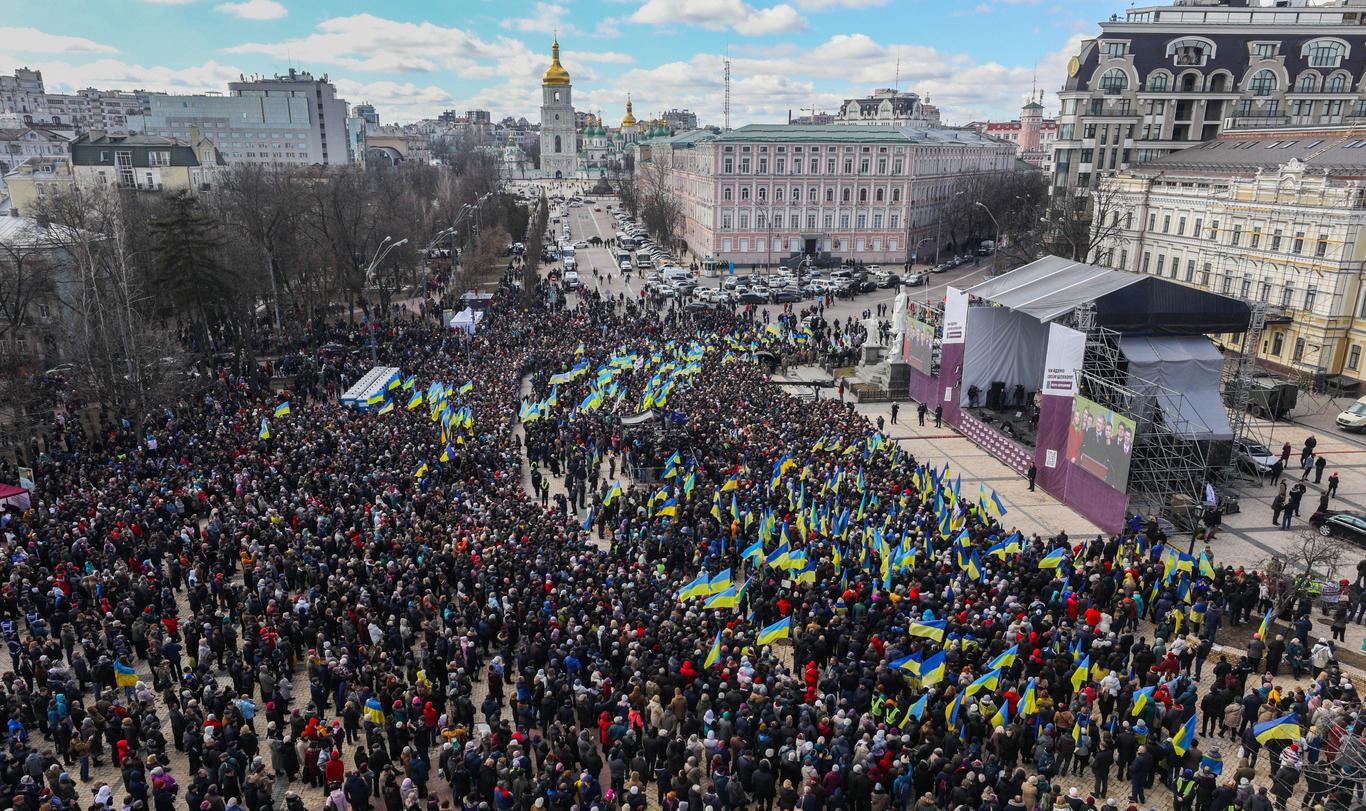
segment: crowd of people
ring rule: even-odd
[[[323,358],[299,345],[278,363],[297,373],[292,391],[274,393],[268,370],[218,374],[179,402],[134,424],[111,414],[99,434],[60,433],[36,468],[31,510],[4,515],[0,624],[10,656],[0,686],[9,726],[0,760],[0,807],[233,811],[412,808],[717,811],[753,808],[812,811],[1127,809],[1161,781],[1179,810],[1264,809],[1302,789],[1307,805],[1346,810],[1356,784],[1337,764],[1359,756],[1359,696],[1314,634],[1309,604],[1293,603],[1277,618],[1256,572],[1173,549],[1156,526],[1137,519],[1111,538],[1025,537],[1011,530],[1009,506],[939,460],[917,459],[837,398],[797,401],[767,382],[757,355],[835,340],[824,320],[706,311],[659,316],[626,299],[525,295],[508,275],[474,336],[458,335],[425,318],[393,322],[374,336],[337,324],[316,337],[342,349]],[[338,404],[336,394],[369,367],[361,348],[373,337],[381,360],[402,368],[404,382],[364,411]],[[1216,652],[1215,637],[1227,626],[1258,632],[1243,654]],[[1307,687],[1285,681],[1288,645],[1312,652],[1293,660]],[[1221,762],[1206,737],[1235,740],[1236,762]],[[646,428],[622,423],[649,411]]]

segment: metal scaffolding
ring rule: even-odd
[[[1208,425],[1190,423],[1182,415],[1194,412],[1184,405],[1185,395],[1149,380],[1132,377],[1119,346],[1120,333],[1094,325],[1093,317],[1080,308],[1073,313],[1072,324],[1077,328],[1089,322],[1083,365],[1079,378],[1080,395],[1135,421],[1135,440],[1131,456],[1127,488],[1130,511],[1166,515],[1183,528],[1192,527],[1199,518],[1202,507],[1207,465]]]
[[[1239,443],[1246,440],[1265,444],[1261,426],[1249,419],[1249,408],[1254,374],[1256,370],[1256,358],[1267,316],[1267,303],[1259,301],[1248,301],[1250,312],[1249,324],[1238,350],[1225,360],[1221,384],[1225,403],[1227,408],[1233,442],[1232,447],[1219,479],[1226,482],[1240,473],[1237,461],[1237,448]]]

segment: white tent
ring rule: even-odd
[[[477,330],[478,325],[484,314],[467,307],[452,318],[449,325],[453,329],[460,330],[473,335]]]

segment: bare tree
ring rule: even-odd
[[[0,242],[0,340],[8,345],[11,357],[17,356],[17,340],[30,326],[34,304],[42,299],[51,299],[55,290],[57,263],[45,233],[46,229],[33,225],[20,231],[15,237]]]
[[[1069,191],[1055,194],[1047,214],[1050,227],[1056,239],[1075,246],[1079,261],[1101,263],[1106,261],[1104,254],[1110,242],[1127,228],[1135,207],[1116,184],[1103,183],[1081,195]]]
[[[1330,534],[1311,529],[1298,533],[1290,544],[1281,552],[1259,562],[1258,566],[1266,572],[1267,583],[1273,605],[1273,618],[1279,616],[1295,602],[1312,594],[1311,588],[1316,582],[1334,581],[1344,562],[1358,558],[1346,543]]]
[[[677,196],[668,188],[668,173],[665,166],[656,162],[646,162],[638,165],[634,187],[635,201],[642,223],[661,245],[671,249],[677,247],[682,218],[682,208]]]

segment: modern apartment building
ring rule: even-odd
[[[251,78],[229,83],[229,95],[150,95],[148,111],[137,131],[186,141],[194,130],[215,141],[228,163],[252,163],[276,166],[347,164],[353,162],[352,141],[348,136],[348,103],[339,97],[326,75],[316,79],[310,73],[291,70],[285,75]]]
[[[1092,188],[1104,173],[1161,157],[1234,130],[1275,126],[1309,126],[1366,123],[1366,43],[1361,36],[1366,18],[1366,0],[1334,0],[1330,3],[1301,0],[1175,0],[1167,5],[1137,6],[1100,24],[1101,36],[1085,42],[1069,64],[1067,78],[1060,92],[1059,130],[1054,150],[1053,190]]]
[[[1338,128],[1239,130],[1103,178],[1097,199],[1106,206],[1094,216],[1108,235],[1099,249],[1099,264],[1157,276],[1215,292],[1264,303],[1271,309],[1259,352],[1261,362],[1288,374],[1344,375],[1366,380],[1366,292],[1361,273],[1366,254],[1366,131]]]
[[[765,265],[796,253],[826,253],[844,259],[902,264],[918,247],[932,252],[939,215],[952,199],[954,186],[979,174],[1011,171],[1015,162],[1015,147],[968,130],[930,128],[918,129],[833,124],[829,125],[750,125],[721,133],[702,130],[649,140],[641,159],[664,167],[666,181],[682,205],[684,239],[695,254],[746,265]]]

